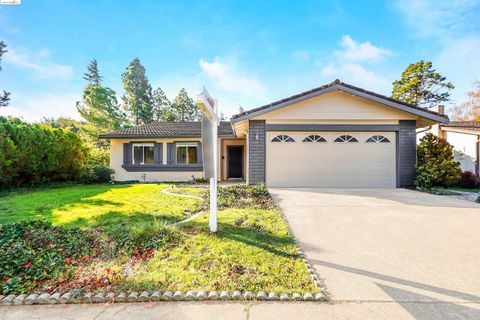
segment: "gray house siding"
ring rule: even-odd
[[[249,184],[258,184],[265,183],[265,176],[266,146],[265,139],[266,141],[265,128],[265,120],[249,120],[248,148],[249,160],[248,162],[249,166],[249,178],[248,180]]]
[[[416,120],[400,120],[399,123],[400,128],[399,129],[397,139],[397,187],[410,187],[414,185],[416,160]]]

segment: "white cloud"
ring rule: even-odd
[[[460,32],[468,32],[474,23],[478,21],[478,10],[480,3],[478,0],[451,0],[447,1],[427,0],[398,0],[397,5],[405,17],[408,24],[416,36],[421,37],[427,37],[436,36],[440,37],[451,36]]]
[[[12,94],[10,105],[7,107],[0,109],[0,115],[20,117],[27,121],[38,121],[45,117],[56,117],[64,116],[80,120],[82,120],[76,109],[75,102],[81,99],[80,94],[73,93],[59,94],[48,93],[46,94],[35,94],[29,93],[27,97],[20,93]]]
[[[389,94],[391,89],[391,80],[381,74],[370,69],[374,63],[378,62],[392,53],[390,50],[375,46],[368,41],[360,43],[351,38],[349,35],[344,35],[339,43],[343,50],[336,50],[326,62],[318,60],[315,62],[315,66],[321,68],[320,75],[332,81],[337,78],[343,81],[366,89],[385,94]],[[362,63],[369,62],[370,68],[366,68]]]
[[[391,54],[390,50],[379,47],[373,46],[370,42],[366,42],[360,43],[352,39],[350,35],[344,35],[341,40],[340,45],[345,49],[337,53],[343,58],[354,61],[372,61],[379,60]]]
[[[385,94],[388,94],[391,89],[391,82],[385,77],[370,70],[368,70],[358,63],[353,63],[337,64],[333,63],[328,65],[322,69],[321,74],[322,76],[340,78],[343,82],[351,83],[369,90]]]
[[[4,57],[6,62],[20,68],[30,71],[35,76],[42,79],[61,79],[63,80],[72,78],[73,73],[73,67],[66,65],[59,64],[51,62],[48,49],[42,49],[34,54],[20,53],[12,49],[10,47]]]
[[[205,61],[203,58],[199,60],[199,65],[203,73],[207,78],[212,80],[220,87],[231,92],[243,94],[248,96],[265,93],[267,88],[255,77],[238,68],[235,63],[227,63],[221,62],[219,58],[216,56],[212,62]]]

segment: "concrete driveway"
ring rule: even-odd
[[[480,205],[475,203],[449,197],[433,195],[404,189],[289,189],[271,188],[270,192],[286,217],[307,257],[324,280],[333,301],[340,302],[356,301],[363,302],[397,302],[405,305],[405,309],[415,318],[423,319],[408,302],[448,304],[448,312],[454,315],[469,314],[466,318],[458,315],[458,319],[471,318],[480,319]]]

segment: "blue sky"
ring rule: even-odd
[[[21,6],[0,6],[0,39],[7,43],[9,52],[4,57],[0,74],[0,88],[13,92],[11,106],[0,109],[0,115],[16,115],[28,120],[38,120],[45,116],[67,116],[79,118],[75,110],[75,101],[80,99],[85,82],[82,75],[90,59],[97,58],[106,85],[122,94],[121,74],[132,59],[137,56],[146,68],[152,86],[163,88],[171,100],[183,86],[193,98],[204,85],[219,102],[219,107],[227,115],[236,114],[240,105],[249,109],[338,79],[382,94],[390,94],[392,81],[398,78],[408,64],[422,59],[433,61],[434,67],[456,85],[453,95],[454,103],[461,103],[475,80],[480,80],[480,0],[447,1],[409,0],[387,2],[371,1],[141,1],[49,1],[22,0]]]

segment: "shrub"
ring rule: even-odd
[[[429,133],[421,138],[419,145],[417,147],[417,160],[415,184],[421,188],[427,188],[429,189],[435,186],[446,187],[451,186],[457,183],[461,176],[460,164],[453,159],[453,147],[444,139]]]
[[[273,208],[274,206],[272,199],[265,185],[261,184],[259,185],[237,185],[218,188],[218,208],[225,208],[231,207],[238,208],[242,208],[250,206],[254,206],[266,209]],[[206,198],[206,203],[209,203],[208,192]]]
[[[478,181],[478,178],[474,172],[470,171],[464,171],[462,174],[460,179],[458,183],[458,186],[462,188],[473,188],[477,185]]]
[[[81,177],[80,181],[83,183],[106,183],[111,182],[114,171],[107,166],[103,165],[90,166],[88,165],[83,168]]]
[[[49,223],[40,221],[24,222],[0,225],[0,294],[20,293],[29,291],[40,285],[47,286],[60,279],[66,279],[70,277],[78,264],[88,260],[90,256],[95,255],[96,247],[95,237],[91,234],[81,230],[71,230],[53,226]]]
[[[0,189],[15,187],[27,186],[60,181],[74,181],[79,179],[82,169],[86,154],[86,150],[78,136],[73,132],[59,128],[53,128],[46,125],[34,124],[29,124],[15,118],[0,117]]]

